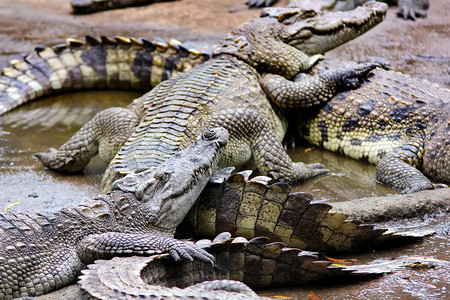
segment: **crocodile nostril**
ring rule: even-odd
[[[211,129],[204,131],[203,137],[208,140],[211,140],[215,138],[216,136],[216,131],[212,129]]]

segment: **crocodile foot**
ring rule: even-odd
[[[429,7],[429,1],[427,0],[400,0],[399,3],[397,12],[397,16],[407,19],[415,20],[419,17],[424,19],[427,15],[427,11]]]
[[[326,169],[324,165],[320,163],[305,164],[301,162],[295,162],[297,163],[293,163],[293,166],[298,179],[297,183],[300,183],[308,180],[314,177],[321,175],[330,173],[330,170]]]
[[[178,261],[182,259],[186,259],[190,261],[194,261],[194,258],[210,264],[214,267],[214,256],[209,253],[205,250],[200,248],[192,243],[182,241],[175,239],[169,239],[166,246],[170,248],[169,253],[172,258]]]
[[[383,67],[378,63],[367,62],[369,63],[361,63],[355,67],[345,68],[336,73],[337,76],[341,76],[343,81],[343,86],[344,90],[351,89],[355,89],[359,88],[369,75],[371,71],[378,67]]]
[[[425,190],[431,190],[444,188],[448,188],[448,186],[446,184],[438,183],[437,184],[429,182],[424,182],[426,183],[418,184],[414,184],[400,191],[402,195],[403,194],[406,194],[418,192]]]
[[[77,172],[83,169],[84,165],[79,168],[73,165],[74,157],[78,156],[76,150],[73,154],[66,155],[65,150],[64,152],[57,150],[53,148],[50,148],[45,152],[36,153],[34,156],[40,160],[44,166],[52,170],[63,172]]]

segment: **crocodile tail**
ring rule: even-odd
[[[170,297],[174,299],[200,298],[205,299],[225,299],[229,297],[233,299],[241,299],[254,298],[255,296],[243,283],[254,289],[299,285],[332,277],[353,277],[358,278],[370,276],[375,276],[391,272],[399,266],[377,267],[366,268],[367,265],[355,265],[347,267],[334,265],[332,261],[318,257],[317,253],[309,252],[294,248],[286,248],[283,243],[269,243],[267,238],[256,238],[249,241],[241,237],[231,239],[229,233],[223,233],[212,241],[204,240],[197,242],[215,257],[215,266],[198,260],[191,261],[185,260],[176,262],[165,254],[148,257],[116,257],[111,260],[98,260],[83,271],[79,283],[82,289],[92,296],[102,299],[115,299],[118,295],[125,296],[130,299],[138,296],[156,299]]]
[[[116,89],[149,90],[161,82],[176,74],[203,62],[210,57],[209,49],[203,45],[200,51],[192,48],[192,43],[182,44],[174,39],[168,42],[158,39],[151,41],[141,38],[114,37],[116,38],[103,37],[99,40],[87,35],[84,41],[69,38],[65,43],[50,47],[36,47],[34,52],[10,62],[10,66],[4,68],[0,76],[0,115],[24,103],[46,95],[90,89]]]
[[[208,184],[196,204],[178,228],[178,236],[185,237],[194,235],[211,237],[226,230],[235,236],[243,236],[247,238],[262,236],[268,237],[272,241],[280,241],[291,247],[295,247],[312,251],[341,251],[371,247],[378,244],[396,241],[402,242],[422,238],[430,233],[420,234],[406,231],[401,233],[374,228],[374,226],[365,224],[357,220],[349,220],[346,214],[339,212],[330,212],[331,206],[324,203],[311,203],[314,197],[310,194],[299,192],[291,193],[291,188],[288,184],[282,183],[269,184],[270,178],[263,176],[248,179],[252,171],[244,171]]]

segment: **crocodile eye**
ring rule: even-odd
[[[169,174],[167,173],[163,173],[160,177],[160,181],[162,182],[166,182],[169,178]]]
[[[308,18],[313,17],[317,15],[317,12],[313,10],[304,10],[302,14],[304,18]]]
[[[289,10],[284,12],[278,16],[278,20],[279,22],[283,22],[288,19],[298,14],[298,11],[294,10]]]
[[[206,130],[203,134],[203,138],[207,140],[212,140],[216,135],[216,131],[211,129],[210,130]]]

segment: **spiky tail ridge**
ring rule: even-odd
[[[167,42],[160,39],[150,41],[143,38],[110,37],[103,37],[99,40],[87,35],[84,41],[69,38],[65,43],[49,47],[36,47],[33,53],[25,55],[20,59],[12,60],[9,67],[4,68],[0,76],[0,115],[9,111],[22,104],[46,95],[51,95],[62,92],[70,92],[91,89],[116,89],[149,90],[161,82],[173,76],[205,61],[211,56],[207,47],[202,50],[193,49],[190,43],[182,44],[178,41],[174,40]]]
[[[330,212],[331,206],[324,203],[312,203],[313,195],[299,192],[291,193],[292,189],[287,183],[279,183],[270,184],[270,177],[260,176],[250,179],[251,171],[245,171],[230,175],[226,174],[227,169],[218,172],[222,177],[218,180],[212,178],[196,203],[178,228],[178,237],[203,236],[212,237],[221,232],[225,231],[229,232],[234,236],[242,236],[249,239],[260,236],[268,237],[272,241],[280,241],[290,247],[296,247],[311,251],[341,251],[371,247],[380,244],[391,242],[406,242],[422,238],[431,233],[398,232],[379,229],[356,220],[349,220],[346,214],[338,212]]]

